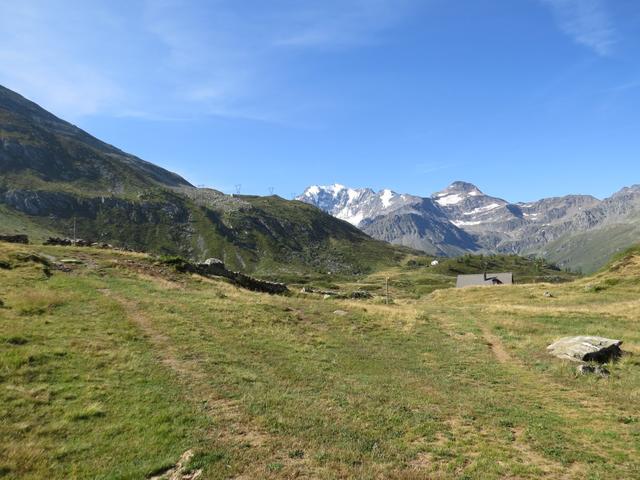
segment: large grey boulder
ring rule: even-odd
[[[577,336],[575,337],[565,337],[555,342],[547,347],[549,353],[559,358],[573,361],[582,362],[595,361],[600,363],[604,363],[619,358],[622,354],[620,347],[623,341],[594,336]]]

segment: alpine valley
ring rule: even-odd
[[[445,189],[428,197],[397,193],[386,188],[378,192],[368,188],[355,189],[336,184],[328,186],[310,186],[298,198],[356,226],[376,239],[421,250],[434,255],[452,256],[470,252],[479,253],[502,253],[541,256],[564,267],[587,272],[593,271],[605,264],[611,255],[636,243],[640,237],[640,184],[628,187],[603,200],[587,195],[570,195],[525,203],[514,203],[485,194],[473,184],[457,181]]]
[[[310,187],[294,202],[275,196],[228,195],[212,189],[197,188],[178,175],[108,145],[12,91],[0,86],[0,224],[3,234],[27,234],[36,241],[52,236],[77,237],[159,254],[180,255],[196,260],[216,256],[235,269],[279,275],[302,271],[356,273],[392,264],[419,250],[435,256],[455,256],[466,253],[498,253],[542,257],[563,267],[590,273],[605,264],[611,255],[636,243],[640,237],[640,185],[625,188],[603,201],[587,195],[572,195],[529,203],[513,203],[485,194],[473,184],[457,182],[429,197],[395,193],[390,190],[353,189],[339,185]]]

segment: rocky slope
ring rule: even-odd
[[[587,195],[569,195],[564,197],[548,198],[529,203],[513,203],[484,193],[474,185],[464,182],[454,182],[449,187],[426,198],[409,195],[401,195],[385,190],[376,193],[369,189],[355,190],[341,186],[310,186],[299,199],[350,221],[375,238],[420,249],[433,254],[453,255],[462,251],[535,255],[542,255],[567,267],[591,271],[604,264],[612,254],[637,242],[640,238],[640,185],[628,187],[602,201]],[[383,201],[390,198],[397,199],[395,203]]]
[[[196,260],[212,257],[221,258],[232,270],[261,271],[270,273],[304,271],[358,272],[395,261],[404,253],[386,243],[372,239],[357,228],[303,203],[287,201],[277,197],[230,196],[210,189],[197,189],[180,176],[124,152],[95,138],[78,128],[58,118],[18,94],[0,86],[0,234],[28,233],[39,239],[47,235],[71,236],[75,228],[78,237],[156,253],[177,254]]]

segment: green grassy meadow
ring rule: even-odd
[[[184,470],[205,479],[302,478],[335,479],[481,479],[520,478],[577,479],[640,478],[640,330],[640,256],[631,253],[594,276],[560,284],[537,283],[507,287],[450,289],[451,275],[414,268],[382,272],[359,278],[335,278],[325,282],[343,292],[365,287],[376,295],[368,300],[323,299],[322,295],[300,293],[294,288],[289,296],[271,296],[239,289],[224,281],[180,274],[144,255],[89,249],[0,244],[0,453],[0,478],[138,479],[164,475],[188,449],[194,453]],[[546,355],[545,346],[560,336],[590,334],[623,339],[626,356],[610,367],[611,377],[577,376],[575,367]],[[390,276],[393,302],[384,304],[381,280]],[[62,259],[80,260],[63,272],[54,267]]]

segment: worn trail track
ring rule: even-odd
[[[161,362],[176,375],[183,386],[184,395],[191,402],[201,407],[207,415],[215,421],[216,426],[222,426],[219,430],[210,432],[211,440],[215,442],[221,442],[227,445],[248,447],[270,452],[277,440],[256,425],[248,425],[242,418],[241,408],[238,403],[220,396],[210,385],[207,381],[211,374],[204,371],[196,360],[180,358],[178,350],[169,337],[158,330],[154,323],[137,303],[108,289],[104,289],[100,292],[119,304],[123,309],[128,319],[138,327],[151,344],[156,355]],[[180,461],[175,469],[170,471],[170,475],[157,477],[161,479],[173,479],[188,480],[199,478],[199,476],[180,476]],[[241,475],[236,479],[252,478]]]

